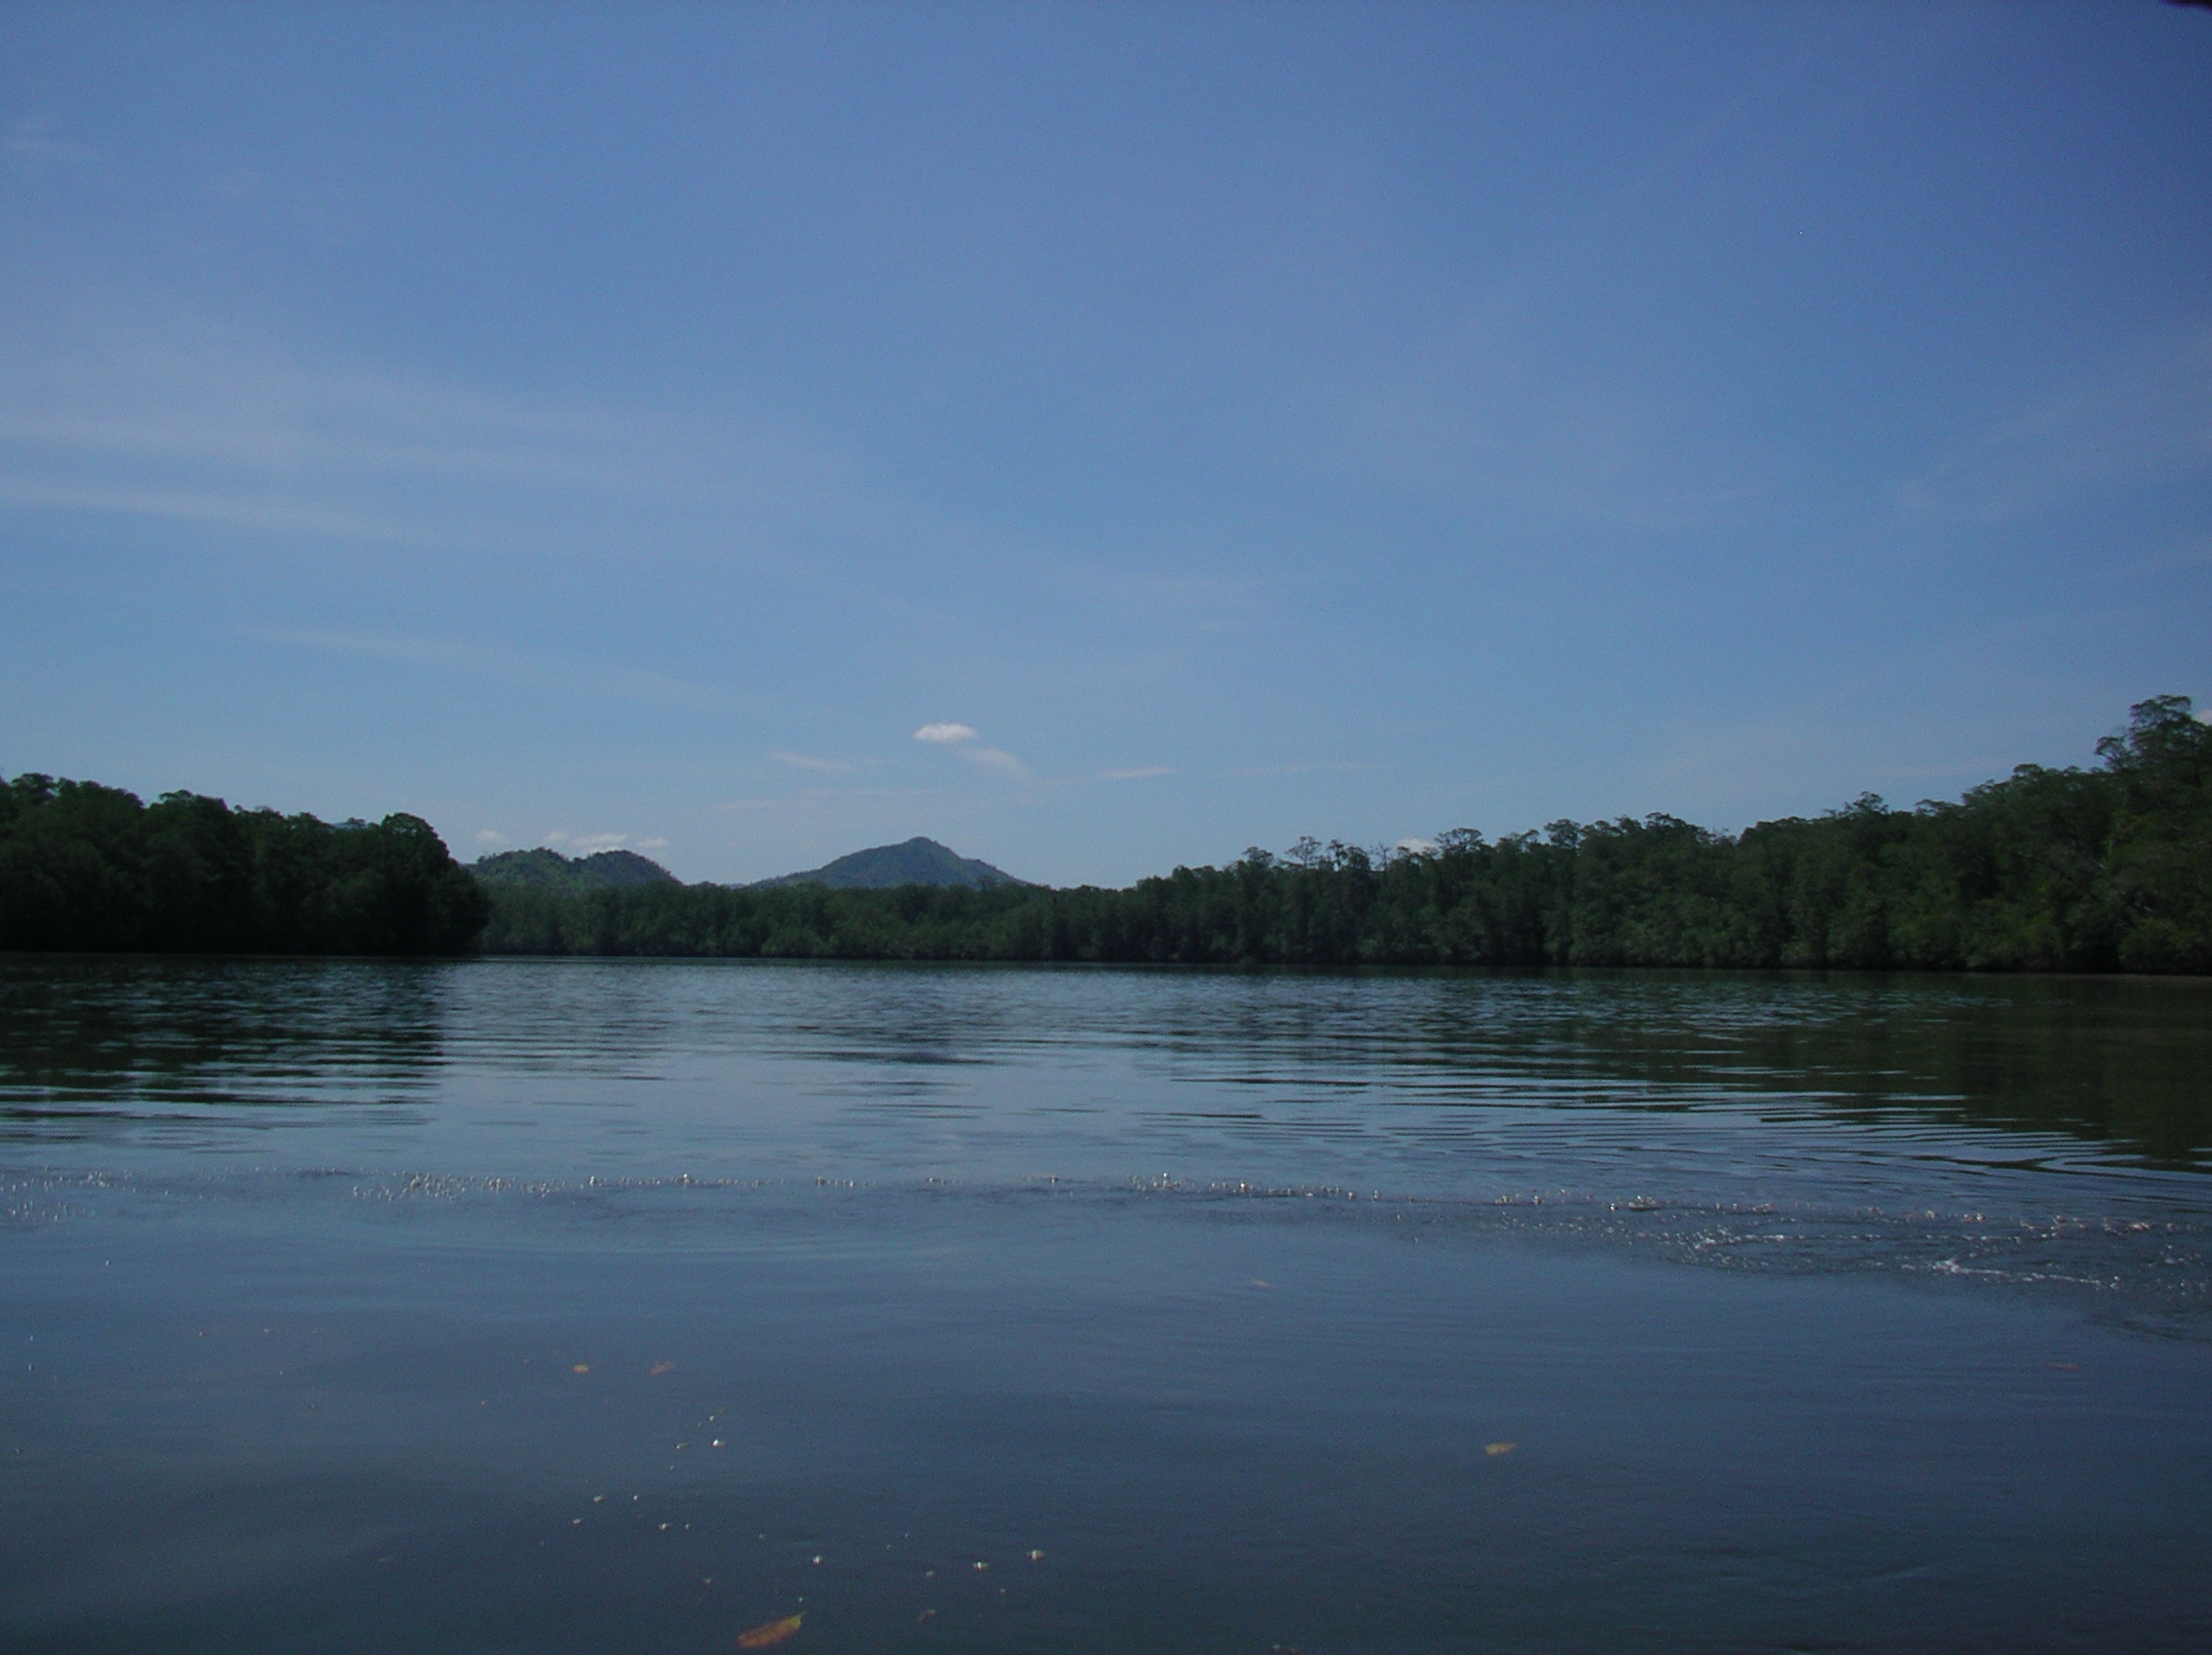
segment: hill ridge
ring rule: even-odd
[[[1028,884],[980,859],[964,857],[933,839],[918,835],[896,844],[869,847],[832,859],[821,867],[756,882],[749,888],[767,888],[813,883],[831,888],[887,888],[908,884],[990,888]]]

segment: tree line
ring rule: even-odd
[[[1496,839],[1463,828],[1425,848],[1390,851],[1305,840],[1281,857],[1256,848],[1229,867],[1181,867],[1125,889],[648,886],[577,894],[497,886],[483,947],[501,953],[1321,965],[1634,966],[2212,973],[2212,729],[2195,718],[2188,697],[2159,696],[2135,706],[2128,728],[2099,743],[2100,769],[2023,767],[1952,801],[1892,809],[1872,794],[1821,816],[1766,822],[1731,836],[1665,815],[1551,826]]]
[[[222,799],[173,791],[150,805],[121,789],[26,772],[0,786],[0,949],[218,953],[452,955],[477,950],[492,915],[491,900],[426,822],[408,814],[331,825],[310,815],[230,809]]]
[[[1656,966],[2212,973],[2212,734],[2183,696],[2138,703],[2127,728],[2098,744],[2098,769],[2023,767],[1952,801],[1896,810],[1871,795],[1819,817],[1764,822],[1732,836],[1662,815],[1550,827],[1493,839],[1462,828],[1424,848],[1383,850],[1304,840],[1281,857],[1256,848],[1227,867],[1179,868],[1124,889],[905,886],[887,889],[647,884],[585,891],[477,881],[419,817],[335,824],[174,792],[148,805],[123,790],[26,773],[0,787],[0,948],[241,953],[501,953],[1303,965]]]

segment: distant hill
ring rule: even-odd
[[[962,857],[935,840],[918,836],[899,844],[865,849],[836,858],[821,868],[755,883],[756,888],[813,884],[834,888],[883,888],[908,885],[951,886],[987,888],[1027,884],[981,860]]]
[[[681,884],[672,873],[649,858],[628,851],[604,851],[581,858],[569,858],[546,848],[494,854],[480,858],[469,870],[483,885],[538,888],[568,894],[658,884]]]

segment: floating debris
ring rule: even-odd
[[[588,1374],[590,1370],[589,1364],[577,1363],[572,1366],[571,1372],[578,1375]]]
[[[936,1615],[937,1611],[933,1609],[924,1609],[917,1616],[917,1623],[925,1622]]]
[[[1042,1550],[1033,1549],[1028,1553],[1029,1559],[1033,1561],[1041,1561],[1046,1554]]]
[[[774,1644],[789,1638],[800,1630],[803,1617],[802,1613],[760,1625],[740,1634],[737,1642],[742,1648],[758,1648]]]
[[[1496,1457],[1510,1453],[1516,1450],[1519,1445],[1516,1441],[1494,1441],[1485,1445],[1484,1451],[1487,1456]]]
[[[657,1377],[673,1372],[676,1366],[672,1361],[663,1360],[654,1363],[649,1369],[649,1376]]]

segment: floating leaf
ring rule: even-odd
[[[1513,1452],[1518,1446],[1517,1441],[1494,1441],[1485,1445],[1485,1455],[1496,1457]]]
[[[649,1374],[654,1377],[658,1377],[674,1371],[676,1365],[671,1361],[664,1360],[656,1362],[650,1367]]]
[[[742,1648],[758,1648],[774,1644],[789,1638],[800,1630],[803,1614],[795,1614],[785,1618],[760,1625],[740,1634],[737,1642]]]
[[[590,1369],[588,1364],[579,1363],[573,1365],[571,1372],[579,1375],[588,1374]]]

